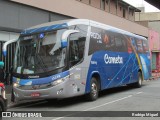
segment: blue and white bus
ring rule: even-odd
[[[142,81],[149,79],[151,74],[150,63],[150,54],[147,39],[141,36],[136,35],[126,31],[118,29],[114,27],[89,20],[81,19],[75,19],[73,20],[66,20],[46,23],[44,24],[32,27],[33,28],[26,29],[21,33],[19,39],[10,41],[10,42],[17,42],[17,46],[15,54],[14,64],[13,69],[13,93],[16,100],[37,99],[67,98],[69,97],[78,96],[86,94],[89,100],[97,100],[99,91],[107,89],[124,85],[132,84],[138,87],[142,86]],[[6,53],[5,46],[4,48],[4,53]]]

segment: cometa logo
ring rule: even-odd
[[[112,57],[107,54],[105,54],[104,59],[105,63],[108,64],[123,64],[123,57],[120,57],[119,55],[116,57]]]

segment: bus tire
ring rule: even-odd
[[[87,99],[90,101],[95,101],[98,97],[99,90],[98,85],[98,80],[97,82],[96,78],[92,77],[90,85],[90,92],[87,96]]]
[[[135,87],[140,88],[142,85],[142,81],[143,81],[141,72],[138,72],[138,80],[134,85]]]

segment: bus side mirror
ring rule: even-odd
[[[3,68],[4,66],[4,62],[2,61],[0,61],[0,68]]]
[[[69,30],[65,31],[62,35],[61,46],[61,48],[64,48],[68,46],[68,41],[67,40],[69,35],[74,33],[78,33],[80,31],[76,30]]]

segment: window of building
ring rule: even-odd
[[[105,10],[105,0],[101,0],[101,9],[104,10]]]
[[[126,16],[126,12],[124,8],[123,10],[123,16],[125,19]]]
[[[108,0],[106,0],[106,4],[108,5]]]
[[[120,12],[122,8],[123,7],[120,7]]]
[[[132,10],[132,17],[134,14],[134,10]]]

